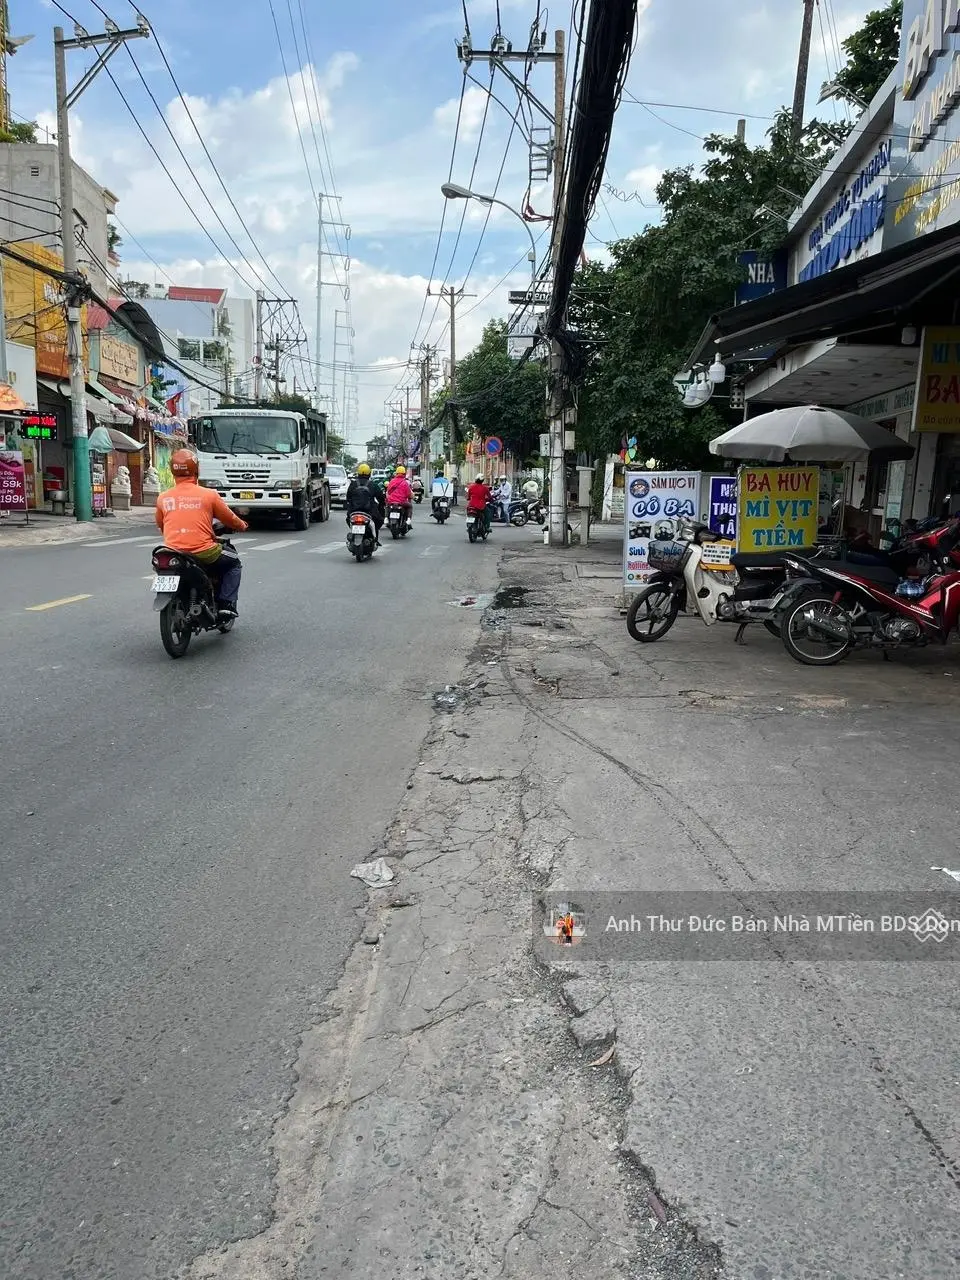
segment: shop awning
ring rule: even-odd
[[[724,358],[749,358],[751,353],[788,343],[810,342],[839,333],[866,319],[873,326],[893,322],[899,314],[907,316],[916,303],[960,272],[960,234],[955,226],[923,237],[923,239],[837,269],[832,272],[712,316],[689,361],[690,367],[710,360],[717,349]]]
[[[94,376],[86,384],[88,410],[98,420],[113,423],[119,426],[128,426],[132,423],[134,416],[133,412],[125,408],[121,399],[105,388]],[[49,378],[37,377],[37,383],[51,393],[69,401],[71,396],[69,381],[55,381]]]
[[[135,453],[145,449],[144,445],[123,432],[113,427],[98,426],[89,436],[89,448],[96,452],[110,452],[114,450],[124,453]]]
[[[750,404],[819,403],[827,392],[832,403],[851,404],[901,388],[915,380],[918,354],[918,348],[880,344],[847,343],[835,337],[797,347],[778,358],[747,383]]]

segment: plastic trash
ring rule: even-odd
[[[395,874],[382,857],[370,862],[356,865],[350,873],[351,877],[360,879],[370,888],[384,887],[392,882],[395,878]]]

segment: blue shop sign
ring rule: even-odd
[[[866,193],[890,166],[891,142],[885,141],[851,184],[843,189],[809,235],[806,247],[815,255],[798,273],[798,283],[826,274],[848,260],[856,252],[884,225],[886,206],[886,185],[881,186],[867,197]]]
[[[747,271],[747,279],[737,286],[735,296],[735,304],[739,305],[761,298],[786,287],[787,281],[787,262],[785,253],[779,252],[772,256],[762,255],[755,249],[738,253],[738,263]]]

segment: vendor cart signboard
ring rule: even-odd
[[[775,467],[741,468],[738,474],[738,549],[744,552],[761,553],[813,547],[817,542],[819,487],[819,467]]]
[[[648,563],[648,547],[652,539],[667,543],[676,538],[680,519],[696,520],[701,478],[700,472],[627,471],[625,475],[624,583],[627,589],[638,588],[648,581],[654,571]]]

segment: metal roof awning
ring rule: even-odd
[[[846,343],[834,337],[800,346],[780,356],[746,384],[746,395],[752,404],[811,403],[845,407],[867,398],[898,390],[916,379],[918,348],[879,344]]]
[[[953,225],[913,243],[844,266],[832,272],[713,316],[705,329],[689,362],[693,365],[711,359],[717,350],[725,359],[749,358],[750,353],[787,343],[811,342],[837,334],[868,318],[872,326],[908,312],[917,303],[960,271],[960,231]]]

